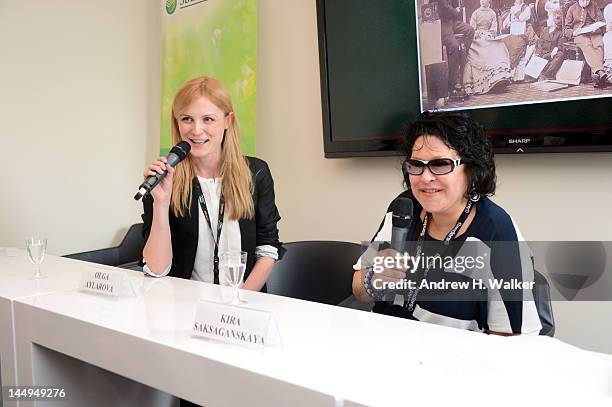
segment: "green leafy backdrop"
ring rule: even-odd
[[[170,128],[170,115],[173,96],[183,83],[192,78],[203,75],[217,77],[230,93],[241,128],[241,144],[243,153],[251,155],[255,154],[256,104],[257,0],[207,0],[185,8],[177,8],[172,14],[168,14],[164,3],[162,7],[162,95],[161,118],[160,153],[165,156],[171,147]]]

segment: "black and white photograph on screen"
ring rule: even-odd
[[[612,0],[436,0],[415,0],[419,65],[421,110],[438,109],[442,110],[469,109],[612,97]]]

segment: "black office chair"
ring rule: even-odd
[[[133,270],[142,270],[138,264],[142,256],[142,251],[145,243],[143,238],[142,231],[143,223],[131,225],[119,246],[89,251],[71,254],[63,256],[64,257],[100,264],[110,265]]]
[[[285,243],[286,252],[282,260],[277,262],[266,284],[268,293],[327,304],[336,305],[352,295],[353,265],[361,254],[362,250],[359,244],[337,241],[301,241],[297,242]]]

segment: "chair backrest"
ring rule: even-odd
[[[286,252],[282,260],[277,262],[266,284],[268,293],[333,305],[337,305],[352,294],[352,280],[354,272],[352,266],[357,260],[361,254],[361,246],[355,243],[336,241],[302,241],[298,242],[285,243]]]
[[[122,241],[118,247],[119,251],[119,265],[136,262],[140,261],[145,243],[142,231],[143,223],[139,223],[131,226],[128,230]]]
[[[99,264],[109,265],[112,266],[116,266],[120,264],[119,259],[119,251],[117,247],[109,247],[111,248],[106,248],[70,254],[64,255],[63,257]]]
[[[140,260],[142,255],[142,251],[145,243],[142,234],[143,223],[131,225],[119,246],[77,253],[62,256],[65,257],[94,263],[120,267],[126,265],[130,266],[126,268],[132,268],[134,264]]]
[[[538,271],[534,269],[534,283],[533,294],[535,303],[542,327],[542,328],[539,334],[554,337],[555,325],[550,293],[550,287],[546,278]]]

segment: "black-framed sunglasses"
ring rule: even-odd
[[[461,159],[439,158],[440,159],[427,160],[429,161],[424,160],[408,159],[403,162],[403,170],[405,174],[416,175],[422,175],[426,166],[432,174],[439,175],[444,175],[451,172],[460,165],[465,164]]]

